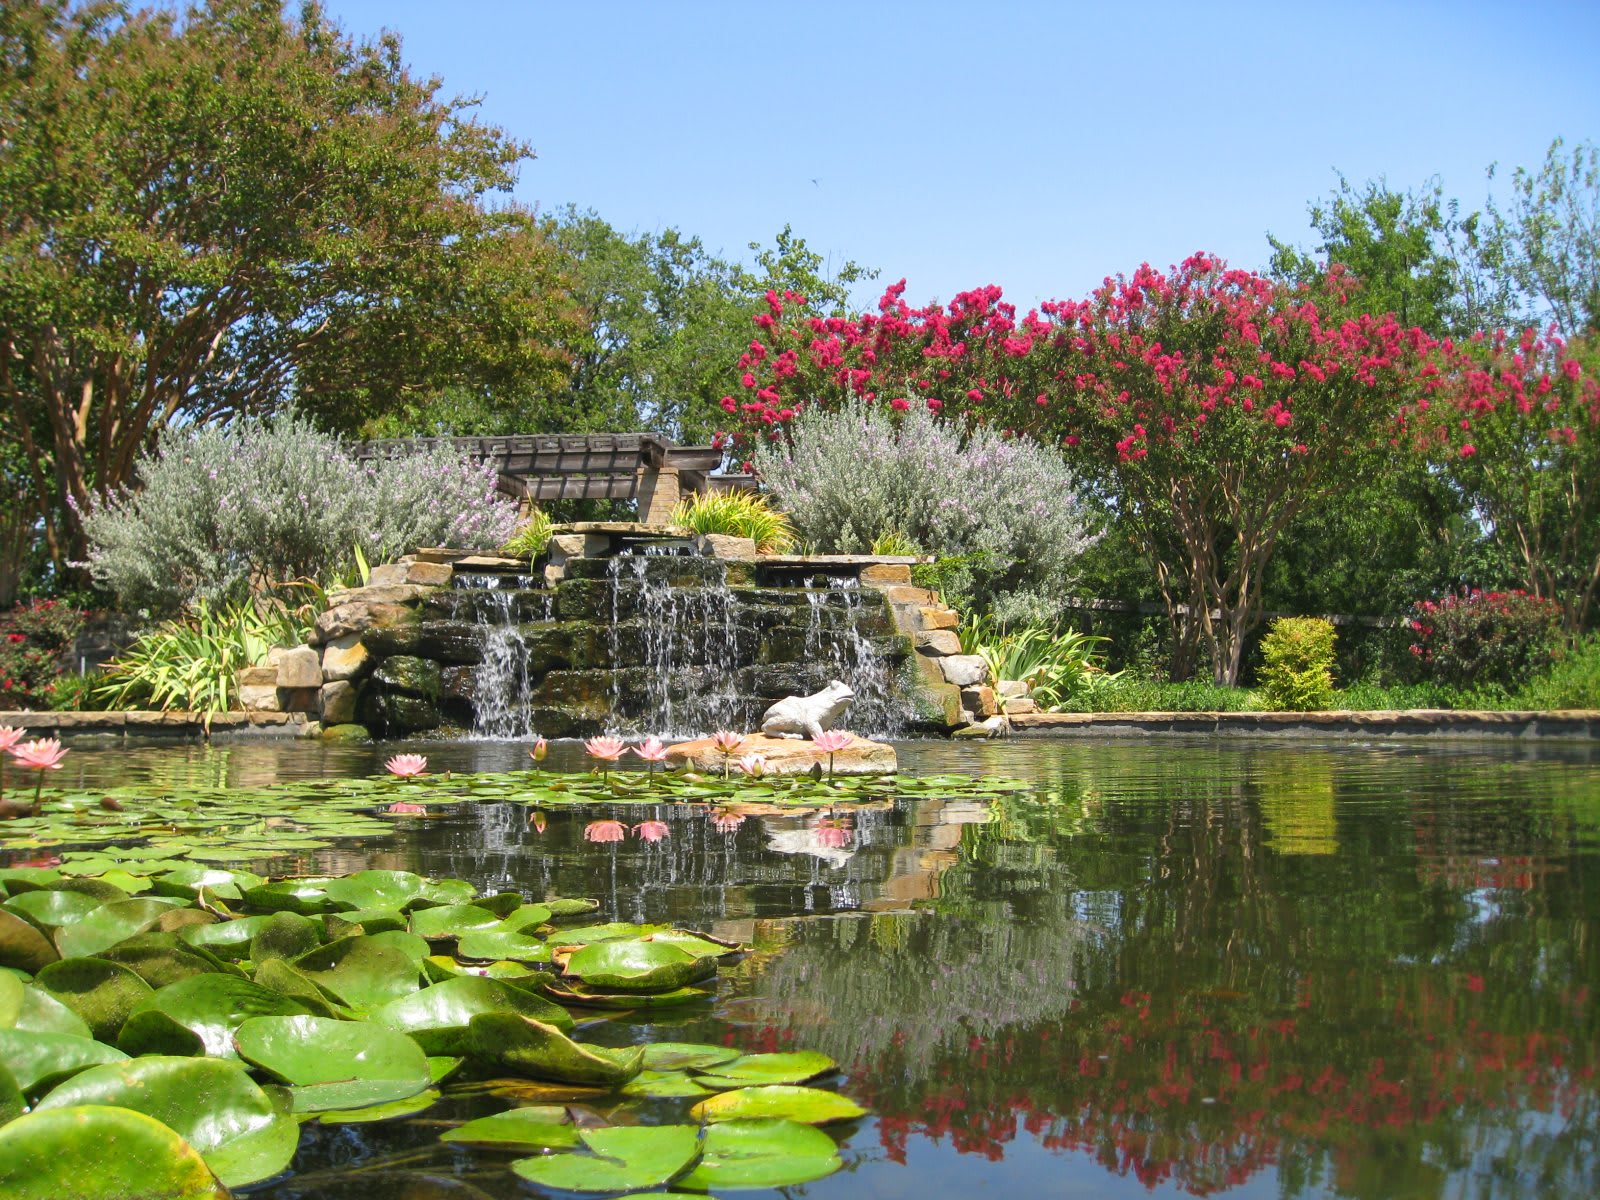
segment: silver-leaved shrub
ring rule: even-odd
[[[791,424],[792,441],[761,446],[752,457],[757,471],[790,516],[803,543],[822,553],[866,553],[885,535],[896,535],[945,560],[938,580],[947,600],[959,606],[989,612],[1003,624],[1050,622],[1059,615],[1076,574],[1077,559],[1099,536],[1077,481],[1056,451],[1025,438],[1005,438],[983,427],[965,433],[916,404],[898,415],[883,406],[856,402],[832,411],[809,409]]]
[[[87,516],[91,573],[128,609],[166,615],[202,599],[218,604],[291,580],[325,581],[349,568],[358,548],[370,563],[381,562],[424,544],[487,548],[501,544],[515,528],[516,506],[496,494],[494,469],[443,450],[361,464],[341,441],[291,414],[269,421],[247,420],[229,426],[169,431],[139,466],[140,488],[108,499]]]

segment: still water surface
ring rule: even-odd
[[[1587,1197],[1600,1195],[1600,752],[1593,747],[1384,747],[1165,740],[1159,742],[904,743],[902,768],[1025,776],[1036,790],[998,805],[921,801],[853,813],[847,839],[819,831],[817,814],[754,815],[728,835],[689,805],[625,814],[668,821],[672,836],[657,844],[589,845],[580,832],[600,807],[553,811],[542,834],[515,805],[468,805],[380,840],[263,864],[278,872],[402,868],[534,894],[593,895],[618,919],[668,920],[753,942],[757,951],[722,974],[713,1008],[590,1027],[593,1041],[708,1040],[751,1050],[818,1048],[846,1066],[841,1088],[875,1114],[845,1131],[844,1172],[782,1194],[828,1200],[1187,1195],[1243,1197]],[[295,1176],[250,1192],[261,1198],[536,1196],[503,1167],[506,1156],[455,1151],[436,1142],[442,1124],[502,1109],[506,1100],[450,1097],[412,1122],[307,1129]],[[227,748],[75,749],[62,782],[261,783],[373,772],[394,749],[233,744]],[[433,771],[525,768],[523,746],[466,742],[423,745]],[[678,1120],[681,1106],[634,1104],[614,1121]],[[578,748],[561,745],[548,766],[580,769]]]

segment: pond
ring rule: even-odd
[[[997,801],[911,800],[837,813],[771,812],[722,831],[693,805],[630,807],[625,820],[664,820],[670,836],[593,845],[582,838],[586,822],[619,813],[596,804],[539,814],[513,804],[460,804],[438,819],[397,823],[392,833],[270,859],[261,870],[333,873],[375,866],[466,878],[483,888],[598,898],[614,919],[673,922],[755,946],[719,978],[713,1004],[590,1025],[589,1040],[712,1042],[748,1051],[819,1049],[844,1066],[837,1088],[873,1114],[841,1129],[845,1170],[787,1193],[822,1200],[996,1196],[1587,1196],[1600,1194],[1600,755],[1589,745],[1526,747],[1250,743],[1176,739],[1145,742],[903,743],[902,768],[1018,776],[1035,788]],[[419,1116],[379,1124],[305,1125],[293,1175],[248,1190],[259,1197],[544,1195],[503,1168],[508,1156],[440,1144],[441,1129],[506,1107],[504,1097],[451,1094]],[[133,782],[241,786],[374,772],[396,748],[236,744],[219,748],[75,749],[55,785],[105,787]],[[459,741],[397,748],[428,753],[431,772],[525,770],[523,746]],[[681,1120],[681,1105],[637,1100],[609,1117],[628,1124]],[[547,768],[581,769],[579,747],[557,744]]]

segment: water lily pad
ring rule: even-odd
[[[22,1031],[65,1034],[87,1038],[92,1037],[87,1024],[74,1012],[48,993],[31,983],[24,986],[20,1006],[12,1027]]]
[[[600,905],[598,899],[586,898],[554,898],[540,902],[551,911],[552,919],[559,920],[574,919],[597,911]]]
[[[19,1030],[0,1030],[0,1063],[4,1063],[25,1095],[40,1094],[82,1070],[105,1063],[124,1060],[127,1056],[115,1048],[85,1037]]]
[[[241,900],[245,890],[265,885],[261,877],[246,871],[228,870],[189,863],[185,863],[151,880],[151,890],[156,894],[195,900],[203,889],[209,895],[228,900]]]
[[[565,1149],[578,1145],[578,1133],[563,1107],[540,1105],[516,1108],[468,1122],[444,1133],[440,1140],[448,1143],[492,1149]]]
[[[331,898],[324,889],[330,880],[283,880],[282,881],[244,890],[243,900],[253,908],[268,911],[285,911],[309,915],[354,908],[359,906]]]
[[[553,916],[549,906],[541,904],[522,904],[512,910],[496,927],[509,932],[531,931],[549,922]]]
[[[242,917],[206,926],[191,926],[178,931],[177,936],[188,945],[203,948],[222,957],[236,959],[248,956],[250,944],[254,936],[271,918],[271,914]]]
[[[293,960],[319,946],[321,938],[318,926],[306,916],[292,911],[277,911],[268,916],[257,926],[248,947],[248,957],[257,966],[272,958]]]
[[[213,1173],[228,1187],[242,1186],[278,1174],[289,1165],[299,1142],[298,1123],[275,1107],[271,1100],[238,1064],[215,1059],[152,1056],[90,1068],[57,1087],[36,1106],[35,1112],[84,1105],[109,1105],[144,1113],[162,1122],[198,1150]]]
[[[13,1028],[21,1011],[25,993],[25,983],[23,978],[10,972],[0,973],[0,1028]]]
[[[834,1142],[827,1134],[806,1124],[783,1119],[733,1120],[707,1127],[700,1162],[678,1183],[693,1190],[779,1188],[810,1182],[831,1175],[843,1165]]]
[[[324,930],[330,940],[361,933],[372,934],[405,930],[409,926],[406,917],[397,909],[367,908],[332,914],[325,914],[323,918]]]
[[[542,979],[537,986],[542,994],[561,1004],[607,1010],[673,1007],[709,998],[712,993],[702,988],[684,987],[662,992],[609,992],[585,987],[577,983]]]
[[[526,933],[502,929],[498,927],[463,934],[457,945],[457,951],[463,958],[495,960],[512,960],[528,963],[551,962],[551,949],[548,944]]]
[[[255,972],[254,981],[264,987],[296,1000],[314,1015],[342,1018],[352,1016],[351,1011],[336,997],[310,978],[283,960],[269,960]]]
[[[669,944],[698,958],[718,958],[742,952],[747,948],[737,943],[726,942],[707,935],[685,930],[673,929],[648,936],[650,944]]]
[[[660,1071],[646,1069],[622,1087],[621,1094],[625,1096],[655,1098],[704,1098],[714,1094],[708,1089],[700,1086],[684,1070]]]
[[[317,1113],[311,1119],[320,1124],[368,1124],[401,1119],[422,1113],[439,1101],[441,1094],[437,1089],[431,1087],[414,1096],[391,1102],[349,1109],[330,1110]]]
[[[112,1042],[133,1009],[139,1002],[153,994],[153,989],[127,966],[98,958],[70,958],[47,966],[38,973],[35,984],[79,1016],[98,1040]]]
[[[694,1161],[700,1149],[698,1128],[686,1124],[648,1127],[616,1127],[581,1131],[580,1137],[593,1155],[557,1154],[516,1160],[510,1165],[519,1176],[541,1186],[568,1191],[609,1192],[665,1184],[677,1177]]]
[[[240,1056],[291,1086],[296,1113],[356,1108],[408,1098],[426,1090],[431,1081],[427,1059],[415,1042],[403,1034],[374,1025],[308,1016],[263,1016],[244,1021],[233,1037]]]
[[[16,967],[33,974],[49,963],[57,960],[60,956],[55,946],[36,926],[15,913],[0,910],[0,966]]]
[[[391,943],[380,940],[391,935],[359,935],[344,938],[312,950],[292,961],[293,967],[347,1005],[366,1008],[375,1007],[410,994],[420,987],[420,974],[415,961]]]
[[[575,1043],[556,1026],[510,1013],[493,1013],[474,1016],[469,1025],[469,1044],[474,1060],[507,1072],[551,1081],[617,1087],[639,1073],[642,1065],[642,1048],[620,1051]]]
[[[462,904],[419,909],[410,914],[410,930],[415,934],[429,940],[453,940],[467,933],[490,929],[498,926],[502,918],[488,909],[472,904]]]
[[[837,1064],[828,1056],[812,1051],[745,1055],[699,1073],[715,1076],[715,1084],[731,1087],[767,1084],[791,1084],[802,1083],[837,1069]]]
[[[324,891],[327,896],[357,909],[381,908],[403,910],[412,904],[426,898],[426,880],[413,872],[369,869],[327,882]]]
[[[660,1042],[645,1046],[644,1064],[647,1069],[659,1071],[670,1071],[691,1068],[710,1068],[741,1057],[740,1051],[731,1048],[699,1043]]]
[[[71,924],[99,906],[102,902],[81,892],[58,890],[36,890],[12,897],[2,906],[4,910],[18,915],[44,930],[52,930],[60,926]]]
[[[711,1097],[694,1106],[690,1111],[691,1117],[705,1123],[742,1119],[783,1118],[813,1125],[853,1119],[866,1115],[866,1110],[851,1100],[836,1093],[820,1089],[790,1085],[770,1085],[737,1089]]]
[[[153,932],[135,936],[101,952],[95,957],[122,964],[132,970],[153,988],[158,989],[197,975],[219,973],[240,976],[238,968],[224,963],[208,952],[183,943],[176,934]]]
[[[468,1054],[469,1048],[468,1028],[472,1018],[482,1013],[512,1012],[550,1024],[569,1034],[575,1025],[563,1008],[538,996],[505,983],[485,978],[463,976],[433,985],[372,1010],[368,1018],[373,1022],[408,1034],[430,1055]]]
[[[666,931],[670,926],[657,924],[653,925],[623,922],[613,922],[564,930],[553,937],[554,944],[561,946],[582,946],[597,942],[619,939],[632,939]]]
[[[633,939],[603,941],[585,946],[573,953],[565,962],[565,974],[580,978],[588,988],[615,992],[668,991],[714,976],[717,969],[714,959],[704,959],[669,944]]]
[[[154,927],[177,901],[171,898],[141,897],[111,902],[100,906],[70,925],[58,929],[53,937],[62,958],[94,955],[128,938]]]
[[[181,1200],[228,1200],[227,1190],[215,1177],[198,1151],[162,1122],[127,1108],[91,1105],[30,1113],[0,1128],[0,1194],[11,1200],[124,1200],[134,1196]]]
[[[438,955],[424,959],[423,966],[427,980],[435,983],[458,977],[481,977],[501,980],[522,986],[544,979],[546,974],[523,963],[507,960],[501,960],[469,965],[458,962],[453,957]]]
[[[309,1009],[300,1001],[241,977],[216,974],[192,977],[163,988],[144,998],[134,1007],[116,1043],[128,1053],[175,1053],[185,1040],[174,1041],[170,1026],[175,1025],[199,1040],[201,1053],[220,1058],[236,1058],[232,1035],[246,1021],[253,1017],[307,1015]]]

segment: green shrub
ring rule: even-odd
[[[1572,649],[1562,652],[1548,672],[1535,678],[1518,691],[1514,699],[1517,707],[1529,709],[1600,709],[1600,634],[1593,634]]]
[[[379,563],[418,546],[444,544],[483,550],[503,544],[515,522],[515,506],[495,493],[495,470],[444,448],[362,464],[339,441],[291,414],[270,422],[244,421],[228,427],[169,431],[139,467],[140,489],[111,499],[86,517],[92,575],[128,610],[172,615],[201,599],[214,603],[241,600],[268,586],[302,578],[324,581],[348,571],[353,550],[358,547],[368,562]]]
[[[142,635],[106,668],[107,681],[96,694],[108,707],[188,710],[209,715],[230,710],[236,695],[235,675],[241,669],[264,664],[271,648],[299,644],[304,630],[281,606],[239,602],[214,607],[202,599],[189,617],[170,620]]]
[[[501,552],[508,556],[534,560],[545,553],[555,525],[542,510],[534,509],[528,518],[502,547]]]
[[[1070,631],[1059,632],[1035,624],[1015,630],[1003,630],[989,616],[969,617],[959,629],[963,652],[980,656],[988,664],[991,681],[1012,680],[1028,683],[1031,696],[1044,710],[1055,710],[1072,701],[1081,700],[1114,687],[1121,674],[1106,673],[1096,660],[1096,648],[1107,639]]]
[[[1273,621],[1262,643],[1263,666],[1257,675],[1263,702],[1275,709],[1291,711],[1314,711],[1328,708],[1334,696],[1332,669],[1335,659],[1335,632],[1331,623],[1321,618],[1285,617]]]
[[[753,456],[756,470],[791,516],[799,536],[825,553],[865,553],[887,531],[896,531],[925,552],[942,556],[936,571],[918,571],[915,577],[936,580],[947,601],[960,609],[991,612],[1009,625],[1053,624],[1063,612],[1063,600],[1076,578],[1078,558],[1098,537],[1080,485],[1058,451],[1023,437],[1006,438],[998,431],[981,427],[965,432],[919,405],[897,415],[887,404],[850,403],[832,411],[809,407],[790,425],[788,441],[758,445]]]
[[[28,603],[0,615],[0,711],[39,707],[48,703],[48,689],[65,665],[64,657],[84,624],[85,613],[52,599]]]
[[[912,538],[898,530],[886,530],[878,535],[871,544],[870,551],[874,556],[917,556],[924,553]]]
[[[1061,704],[1060,711],[1077,712],[1233,712],[1258,710],[1260,706],[1254,693],[1245,689],[1217,685],[1209,681],[1192,681],[1180,683],[1161,682],[1124,675],[1106,686]]]
[[[1464,690],[1494,685],[1514,691],[1551,665],[1560,637],[1561,606],[1519,590],[1499,592],[1474,589],[1436,601],[1426,600],[1415,603],[1408,623],[1416,638],[1410,648],[1425,680]]]
[[[51,711],[92,711],[105,710],[108,706],[103,690],[108,681],[105,675],[97,671],[81,675],[69,670],[58,676],[45,691],[44,702]]]
[[[717,534],[752,539],[761,553],[785,553],[796,544],[795,532],[788,515],[772,506],[765,497],[751,492],[727,491],[700,493],[683,499],[671,515],[671,523],[685,528],[696,534]]]

